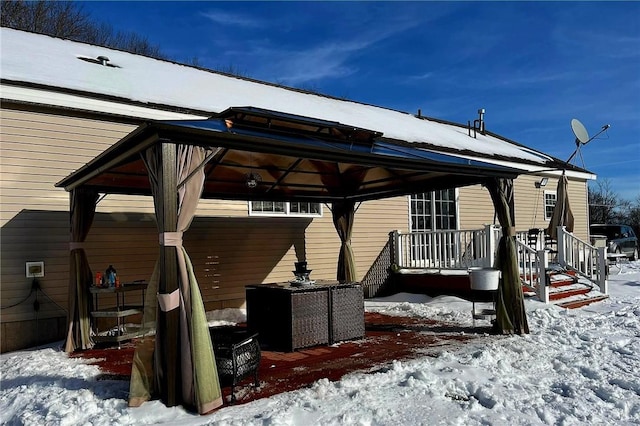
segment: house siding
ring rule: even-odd
[[[352,247],[354,254],[358,280],[363,278],[389,239],[389,233],[396,229],[407,231],[409,218],[408,211],[409,206],[408,197],[401,196],[387,199],[364,202],[357,206],[352,237]],[[322,220],[315,221],[308,229],[307,253],[309,258],[309,268],[315,270],[311,275],[321,274],[317,278],[335,278],[337,261],[340,245],[340,241],[333,224],[331,213],[325,206],[325,213]]]
[[[547,185],[542,188],[537,188],[535,183],[540,181],[541,176],[525,175],[520,175],[514,182],[515,226],[518,231],[525,231],[532,228],[539,228],[544,229],[548,227],[550,221],[545,219],[544,191],[556,191],[558,179],[550,176]],[[459,188],[459,201],[460,229],[481,229],[485,224],[498,223],[496,218],[494,221],[494,208],[488,191],[480,185]],[[587,242],[589,238],[588,227],[588,201],[587,181],[570,178],[568,185],[569,202],[574,216],[574,234],[579,238]]]
[[[53,185],[88,162],[134,129],[137,124],[117,122],[112,119],[92,118],[36,108],[12,108],[4,105],[0,111],[0,136],[2,143],[0,170],[2,241],[1,252],[2,352],[23,348],[34,344],[63,338],[65,333],[69,268],[69,193]],[[294,262],[307,259],[314,279],[334,279],[340,244],[328,206],[323,206],[323,216],[318,218],[248,216],[248,204],[244,201],[201,200],[190,230],[184,235],[184,245],[191,256],[207,310],[243,306],[245,300],[244,285],[291,280]],[[99,201],[93,225],[84,245],[93,271],[103,271],[110,265],[114,265],[122,282],[150,279],[157,257],[158,241],[152,198],[111,194]],[[408,214],[407,196],[361,203],[356,213],[352,242],[359,279],[363,277],[388,240],[388,234],[394,229],[407,230]],[[34,308],[35,294],[31,293],[31,280],[24,277],[26,261],[45,261],[45,277],[39,279],[38,312]],[[101,306],[107,306],[116,302],[108,297],[100,299]],[[139,294],[132,294],[128,303],[138,303]]]
[[[465,187],[459,188],[458,196],[459,226],[461,230],[480,229],[486,225],[493,223],[494,209],[489,192],[483,187],[479,185]]]

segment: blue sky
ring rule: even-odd
[[[197,57],[200,66],[237,71],[245,76],[408,112],[464,123],[477,117],[477,109],[486,108],[486,129],[566,161],[576,148],[570,124],[572,118],[579,119],[592,137],[607,123],[612,127],[581,149],[585,167],[605,179],[622,198],[634,201],[640,194],[640,2],[248,2],[94,1],[80,3],[94,19],[110,23],[116,30],[133,31],[144,35],[174,60],[186,63]],[[584,165],[579,155],[572,164]]]

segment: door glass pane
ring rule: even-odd
[[[442,238],[427,232],[437,230],[455,230],[457,226],[455,188],[411,195],[410,218],[412,235],[411,240],[411,261],[414,265],[433,266],[447,258],[447,253],[453,253],[453,238]]]

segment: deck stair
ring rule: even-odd
[[[608,296],[602,293],[589,281],[581,277],[571,270],[554,265],[547,270],[549,286],[549,302],[564,308],[571,309],[580,307],[606,299]]]
[[[546,271],[549,284],[549,302],[561,307],[571,309],[581,307],[589,304],[607,299],[607,295],[603,294],[593,287],[593,284],[587,280],[580,277],[576,272],[569,269],[563,268],[558,265],[551,265]],[[532,297],[537,297],[536,289],[524,284],[523,285],[523,292],[525,296]]]

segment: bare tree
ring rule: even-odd
[[[49,35],[121,50],[158,59],[171,59],[161,51],[160,47],[150,42],[147,37],[133,32],[116,32],[111,24],[94,21],[89,14],[85,13],[81,5],[72,1],[49,1],[1,0],[0,22],[1,26]],[[232,65],[215,67],[219,72],[240,77],[247,77],[247,73]],[[187,61],[188,64],[205,70],[196,56]]]
[[[117,32],[108,43],[109,47],[113,47],[133,53],[161,59],[168,59],[160,50],[159,46],[151,44],[147,37],[134,33],[129,33]]]
[[[2,5],[0,22],[1,26],[34,32],[118,49],[142,55],[163,59],[167,59],[158,46],[151,43],[147,37],[134,33],[115,32],[110,24],[94,22],[88,14],[84,12],[81,5],[71,1],[45,1],[3,0]]]
[[[228,65],[220,65],[215,68],[219,72],[238,77],[247,77],[248,75],[245,71],[241,70],[238,66],[230,64]]]
[[[3,0],[0,21],[2,26],[26,30],[62,38],[77,39],[87,32],[88,28],[92,25],[87,14],[83,12],[81,7],[72,2],[45,1],[27,2],[23,0]]]
[[[604,179],[597,181],[597,188],[589,187],[588,193],[589,211],[590,223],[610,223],[615,220],[617,215],[616,211],[620,205],[619,195],[612,190],[610,180]]]
[[[640,195],[638,195],[635,200],[634,204],[632,204],[628,213],[628,224],[634,228],[636,235],[640,235]]]
[[[588,195],[589,205],[589,215],[590,223],[618,223],[631,225],[640,236],[640,195],[636,197],[634,202],[623,199],[612,189],[609,179],[602,179],[597,182],[597,188],[589,187]]]

